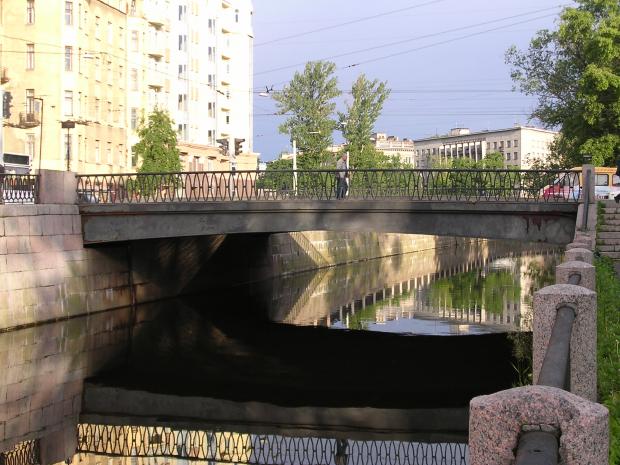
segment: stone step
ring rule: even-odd
[[[620,244],[612,245],[602,244],[598,244],[598,248],[601,252],[601,253],[605,254],[608,252],[620,252]]]
[[[616,260],[620,260],[620,252],[604,252],[603,255],[613,259]]]
[[[612,214],[605,214],[604,219],[605,222],[607,222],[611,220],[620,220],[620,213],[616,213]]]
[[[604,224],[605,225],[616,225],[620,226],[620,220],[611,219],[609,220],[605,219]]]
[[[620,221],[619,224],[604,224],[599,227],[599,231],[602,232],[620,232]]]
[[[597,238],[600,239],[616,239],[620,240],[620,232],[615,231],[613,232],[606,231],[602,231],[597,234]]]

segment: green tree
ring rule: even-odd
[[[611,165],[620,152],[620,5],[617,0],[576,0],[577,7],[565,8],[561,14],[558,30],[540,30],[530,43],[528,50],[523,53],[513,46],[506,54],[506,62],[512,66],[512,78],[524,94],[538,96],[538,104],[532,115],[548,127],[560,127],[561,135],[553,147],[556,164],[567,167],[583,164],[583,154],[592,154],[595,165]]]
[[[181,171],[180,153],[177,147],[177,137],[173,127],[173,122],[167,112],[160,110],[156,108],[149,116],[147,120],[142,120],[138,132],[139,142],[133,146],[133,152],[143,161],[137,172],[149,173],[162,172],[177,172]]]
[[[296,72],[292,80],[281,92],[274,94],[279,114],[290,114],[290,116],[279,128],[280,133],[289,134],[297,143],[300,154],[298,158],[299,168],[306,169],[319,167],[332,160],[332,156],[327,152],[327,148],[333,143],[332,133],[336,127],[336,122],[333,118],[336,106],[333,100],[341,94],[337,86],[337,79],[334,75],[335,69],[335,64],[330,62],[318,61],[307,63],[303,73]]]
[[[384,104],[390,93],[386,82],[381,82],[377,80],[369,81],[363,73],[353,84],[351,93],[354,101],[350,104],[346,103],[346,113],[339,112],[339,121],[346,144],[346,149],[350,155],[350,166],[357,168],[376,168],[390,165],[390,159],[371,144],[371,139],[375,124],[381,113]]]

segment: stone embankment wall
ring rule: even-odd
[[[82,239],[79,211],[75,205],[0,205],[0,331],[129,306],[132,302],[143,303],[203,290],[207,284],[214,288],[357,261],[465,244],[466,239],[411,235],[360,233],[311,232],[265,235],[216,236],[144,241],[128,244],[85,248]]]

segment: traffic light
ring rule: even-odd
[[[244,141],[245,143],[245,139],[235,138],[235,155],[239,155],[240,154],[242,150],[242,145]]]
[[[217,141],[216,141],[220,146],[220,150],[223,155],[228,155],[229,153],[229,140],[227,139],[217,139]]]
[[[10,118],[11,114],[11,108],[12,96],[10,92],[4,92],[3,95],[3,118],[7,119]]]

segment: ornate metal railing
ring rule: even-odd
[[[40,443],[38,439],[34,440],[26,441],[18,444],[11,450],[0,452],[0,465],[38,465],[41,463],[40,458]]]
[[[167,427],[124,426],[80,424],[78,428],[78,452],[108,456],[129,457],[166,457],[219,462],[270,465],[458,465],[467,465],[468,448],[466,444],[452,443],[421,443],[397,441],[368,441],[307,437],[291,437],[276,435],[262,435],[215,431],[178,430]]]
[[[0,174],[0,203],[11,204],[18,204],[37,203],[39,187],[39,175],[7,174]]]
[[[281,171],[236,171],[161,173],[78,175],[78,203],[91,203],[114,204],[135,203],[200,202],[244,200],[329,200],[337,198],[337,170],[311,170]],[[579,173],[574,171],[548,170],[432,170],[369,169],[365,170],[348,170],[345,199],[394,199],[446,201],[577,202],[582,192]]]

